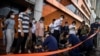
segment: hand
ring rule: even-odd
[[[43,48],[42,47],[40,44],[39,46],[35,46],[35,49]]]
[[[24,33],[22,32],[21,31],[21,36],[24,37]]]
[[[35,46],[33,47],[36,49],[39,47]]]
[[[68,44],[67,47],[71,47],[72,45],[73,44]]]
[[[41,44],[39,47],[40,48],[42,48]]]

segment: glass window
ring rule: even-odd
[[[73,4],[69,4],[71,5],[65,6],[75,14],[81,17],[82,19],[84,16]]]
[[[75,13],[77,9],[76,8],[73,4],[71,4],[65,7],[67,8],[73,12],[74,13]]]
[[[77,16],[79,14],[79,10],[76,10],[75,13]]]

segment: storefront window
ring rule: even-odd
[[[72,4],[69,5],[65,7],[67,8],[73,12],[74,14],[76,10],[77,10],[75,6]]]

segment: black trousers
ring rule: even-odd
[[[93,49],[90,45],[90,47],[87,47],[86,50],[85,56],[91,56],[92,51],[93,53]]]
[[[60,31],[58,30],[54,30],[53,36],[55,37],[58,43],[59,43]]]
[[[32,33],[32,42],[36,43],[34,42],[36,42],[36,37],[35,33]]]
[[[97,48],[97,33],[93,38],[93,43],[95,48]]]
[[[93,44],[96,49],[97,47],[97,33],[93,38]],[[95,33],[94,32],[94,31],[90,31],[89,36]]]
[[[28,35],[28,33],[24,33],[24,37],[21,36],[21,33],[18,33],[18,38],[16,48],[14,53],[18,53],[20,49],[21,46],[21,52],[24,53],[25,53],[25,46]]]

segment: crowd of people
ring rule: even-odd
[[[79,28],[77,28],[76,24],[78,23],[75,21],[72,22],[72,24],[68,24],[70,23],[66,21],[63,27],[62,24],[62,23],[65,18],[65,17],[66,16],[62,15],[57,19],[53,19],[49,26],[47,31],[45,31],[44,22],[44,17],[41,17],[39,21],[36,21],[33,17],[31,21],[29,16],[32,12],[32,8],[31,7],[27,7],[29,8],[26,8],[24,12],[20,12],[18,18],[18,30],[17,30],[14,28],[15,22],[14,17],[15,19],[15,15],[13,11],[10,11],[7,17],[1,16],[0,17],[1,21],[2,20],[1,26],[3,34],[3,43],[6,47],[6,53],[8,54],[12,53],[16,54],[21,53],[25,53],[29,52],[27,53],[39,52],[54,51],[60,49],[66,48],[70,47],[69,48],[81,42],[82,41],[83,41],[88,38],[88,37],[94,33],[95,33],[96,30],[98,30],[99,24],[97,21],[95,23],[91,24],[90,28],[89,26],[85,24],[85,21],[82,22]],[[65,56],[69,55],[67,56],[81,56],[85,55],[86,56],[91,56],[89,55],[90,53],[90,52],[94,49],[92,48],[97,46],[96,43],[96,36],[93,37],[95,38],[92,38],[86,41],[81,45],[76,48],[73,49],[65,52],[63,53],[61,53],[61,55]],[[14,48],[13,52],[11,52],[13,43],[15,41],[14,39],[14,35],[16,31],[18,31],[18,37],[15,45]],[[53,54],[55,55],[51,55],[54,56],[58,56],[57,54]]]

